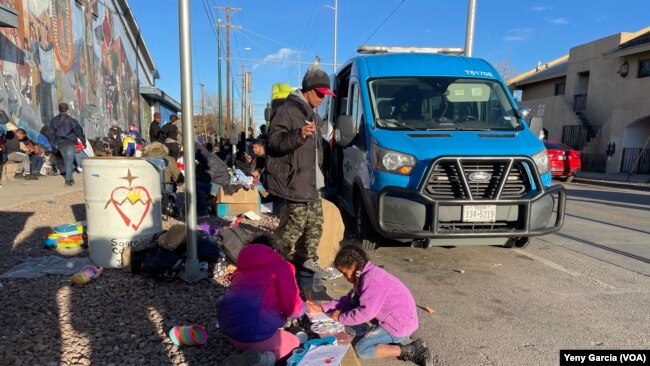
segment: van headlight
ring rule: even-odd
[[[548,153],[546,149],[544,149],[539,152],[532,155],[531,157],[535,163],[539,174],[540,175],[546,174],[550,170]]]
[[[373,155],[374,159],[374,170],[383,171],[403,175],[409,175],[414,167],[416,166],[417,160],[414,156],[407,154],[382,148],[375,144],[372,144]]]

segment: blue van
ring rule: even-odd
[[[498,245],[509,247],[526,247],[531,237],[559,231],[563,223],[566,195],[563,185],[552,185],[547,152],[536,133],[542,126],[528,126],[525,120],[531,110],[518,107],[495,68],[482,59],[410,49],[395,53],[387,47],[360,47],[358,55],[347,62],[332,78],[332,88],[337,97],[327,99],[318,111],[332,128],[335,142],[330,143],[326,164],[328,192],[344,210],[356,219],[356,233],[365,249],[374,249],[382,237],[421,246]]]

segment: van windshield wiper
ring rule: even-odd
[[[393,119],[377,119],[377,122],[382,122],[386,124],[395,126],[414,131],[421,131],[421,129],[410,126],[403,122]]]

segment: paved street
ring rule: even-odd
[[[433,307],[437,312],[432,316],[420,310],[421,327],[417,335],[426,339],[441,365],[558,365],[559,350],[566,348],[648,348],[650,341],[650,252],[648,223],[650,219],[650,193],[567,183],[569,199],[567,220],[560,234],[534,239],[528,248],[515,250],[496,247],[470,247],[415,249],[399,247],[379,248],[373,259],[408,284],[420,305]],[[398,361],[365,362],[369,365],[399,365]]]

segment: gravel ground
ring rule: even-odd
[[[148,277],[138,276],[116,269],[106,269],[99,278],[85,286],[72,286],[67,276],[47,276],[35,279],[0,280],[0,364],[6,365],[217,365],[234,350],[216,327],[215,301],[224,289],[210,280],[203,280],[191,286],[180,280],[169,282],[158,282]],[[0,273],[4,273],[25,258],[56,254],[63,256],[88,256],[87,250],[59,251],[42,248],[42,237],[51,226],[85,219],[83,190],[56,196],[45,201],[29,203],[0,212]],[[202,324],[208,332],[208,344],[202,347],[179,348],[169,340],[167,333],[173,325]],[[243,221],[241,225],[248,229],[273,229],[277,224],[277,220],[266,215],[260,222]],[[226,222],[214,218],[209,221],[216,226],[223,226]],[[164,221],[165,229],[177,221]]]

